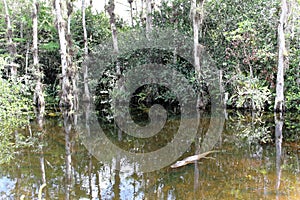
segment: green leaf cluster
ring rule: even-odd
[[[238,108],[241,108],[257,110],[264,110],[270,101],[271,99],[271,93],[267,86],[265,86],[260,82],[258,78],[253,78],[247,77],[243,75],[239,75],[233,82],[232,84],[234,88],[233,90],[234,92],[228,102],[228,104],[232,106],[232,105]]]

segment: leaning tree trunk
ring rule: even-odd
[[[13,35],[12,29],[9,12],[8,7],[6,0],[3,0],[5,12],[5,17],[7,28],[7,32],[8,48],[10,56],[8,64],[9,64],[11,74],[11,78],[15,78],[17,74],[17,65],[14,61],[16,53],[16,48],[15,44],[14,44],[12,39]]]
[[[82,0],[82,24],[84,36],[83,41],[84,39],[84,61],[82,65],[83,69],[84,87],[84,92],[83,99],[85,102],[89,102],[90,100],[90,94],[88,84],[88,67],[86,61],[86,59],[88,55],[88,40],[86,27],[85,10],[85,0]]]
[[[110,16],[110,22],[111,30],[112,34],[113,42],[114,53],[117,54],[119,53],[118,45],[117,32],[115,21],[115,7],[114,0],[109,0],[107,8],[107,10]],[[120,67],[118,62],[117,61],[116,67],[117,75],[120,76],[121,74],[121,72]]]
[[[62,4],[60,0],[55,0],[55,10],[57,22],[57,26],[59,37],[60,46],[61,62],[61,74],[62,78],[61,87],[61,93],[60,106],[63,107],[73,107],[72,103],[72,99],[70,91],[70,85],[69,78],[67,72],[68,72],[67,53],[67,42],[65,32],[65,22],[62,16],[62,10],[61,6]]]
[[[151,0],[146,0],[146,33],[148,37],[151,32],[152,30],[152,15]]]
[[[32,14],[33,22],[33,62],[34,68],[36,72],[35,76],[36,82],[34,95],[34,99],[33,100],[35,104],[38,108],[39,112],[43,113],[45,108],[45,104],[43,92],[42,84],[41,80],[42,76],[39,64],[38,51],[38,4],[37,0],[33,0],[33,16]]]
[[[283,112],[284,110],[284,78],[285,58],[286,53],[287,55],[285,43],[284,26],[286,22],[287,16],[287,4],[286,0],[281,0],[281,12],[280,19],[278,27],[278,42],[279,46],[278,57],[277,82],[276,80],[276,95],[275,100],[274,111],[279,112]]]

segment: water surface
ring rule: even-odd
[[[285,199],[300,199],[300,147],[299,122],[300,116],[293,114],[285,117],[282,135],[282,141],[277,139],[276,125],[273,115],[266,113],[262,115],[241,114],[229,113],[222,132],[214,148],[220,152],[211,154],[209,159],[203,159],[198,162],[176,169],[171,169],[170,165],[154,172],[144,173],[138,171],[138,164],[129,162],[125,159],[116,157],[110,162],[98,160],[88,152],[82,143],[78,133],[73,128],[62,116],[52,117],[48,116],[41,128],[33,122],[30,126],[17,131],[27,134],[40,135],[39,139],[33,147],[25,149],[21,149],[10,163],[0,166],[0,199],[19,199],[22,195],[27,199],[38,199],[39,188],[45,182],[46,186],[42,191],[43,198],[48,199],[160,199]],[[131,136],[125,135],[120,136],[114,125],[108,125],[105,129],[108,138],[116,144],[129,151],[153,151],[162,147],[174,138],[174,132],[178,129],[179,118],[174,117],[164,126],[164,134],[145,140],[134,140]],[[195,154],[199,146],[198,142],[203,138],[210,120],[209,116],[204,114],[201,120],[201,127],[195,141],[180,159]],[[122,168],[121,172],[115,168]]]

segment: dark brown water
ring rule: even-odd
[[[39,139],[33,147],[26,149],[21,149],[13,160],[8,164],[0,165],[0,199],[38,199],[39,188],[46,181],[46,186],[42,191],[42,197],[46,199],[167,199],[266,199],[300,199],[300,153],[299,116],[294,114],[285,118],[282,134],[282,143],[276,136],[276,124],[272,115],[254,116],[242,114],[229,113],[222,132],[213,150],[221,151],[210,155],[211,159],[203,159],[198,162],[175,169],[171,169],[169,165],[157,171],[145,173],[138,171],[138,164],[128,162],[124,159],[117,157],[110,162],[96,160],[88,151],[82,143],[78,133],[60,117],[47,117],[41,129],[33,123],[30,128],[33,135],[40,134]],[[108,138],[129,151],[138,146],[148,146],[147,151],[160,148],[174,138],[173,133],[179,120],[175,118],[165,125],[165,137],[153,138],[148,142],[141,140],[133,140],[128,136],[118,137],[117,133],[112,126],[105,129],[109,132]],[[197,150],[197,138],[180,160],[190,155],[194,155]],[[201,122],[203,131],[196,137],[202,138],[205,134],[204,127],[208,126],[210,118],[205,116]],[[30,134],[28,127],[20,131]],[[121,167],[121,172],[115,169]]]

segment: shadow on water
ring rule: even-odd
[[[63,112],[61,116],[52,117],[47,116],[42,123],[39,121],[31,124],[30,128],[19,130],[26,134],[39,135],[38,140],[34,146],[19,151],[15,159],[10,163],[0,166],[0,199],[19,199],[23,196],[27,199],[37,199],[40,187],[46,182],[46,186],[41,193],[44,199],[300,199],[300,115],[276,116],[268,113],[251,115],[246,113],[229,112],[223,131],[214,149],[221,152],[210,155],[214,159],[204,159],[180,168],[172,169],[168,166],[154,172],[144,173],[138,171],[137,163],[131,163],[117,156],[110,162],[96,160],[86,149],[82,143],[78,134],[74,129],[77,119],[73,116]],[[145,151],[151,151],[165,145],[174,138],[174,132],[178,128],[179,119],[175,116],[165,125],[164,135],[150,138],[150,141],[136,140],[118,130],[114,124],[108,124],[106,128],[108,138],[125,150],[140,151],[143,147]],[[193,155],[198,152],[200,142],[205,134],[210,122],[210,116],[206,113],[201,113],[201,124],[195,141],[180,159]],[[118,168],[124,169],[119,172]]]

